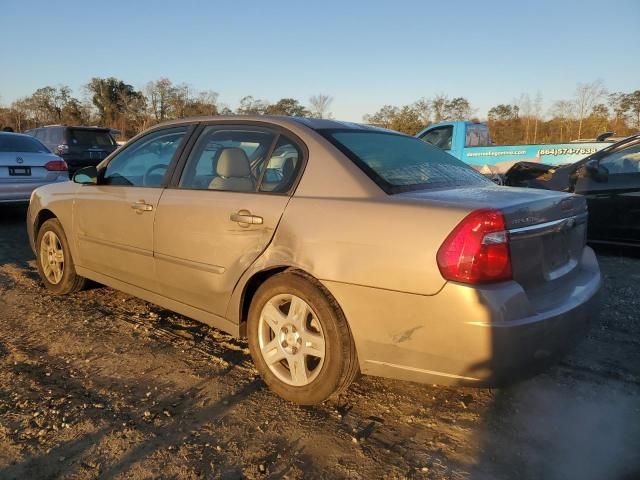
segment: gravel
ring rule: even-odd
[[[252,366],[245,342],[140,300],[99,285],[67,297],[49,296],[40,284],[24,227],[24,208],[0,208],[0,479],[53,478],[296,478],[565,479],[640,479],[640,255],[632,252],[599,251],[599,259],[605,279],[601,317],[578,348],[541,375],[500,390],[442,387],[363,377],[341,397],[314,408],[296,406],[279,399],[267,389]]]

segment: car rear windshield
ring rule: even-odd
[[[115,144],[113,139],[108,131],[93,130],[85,129],[69,129],[69,142],[71,145],[90,146],[112,146]]]
[[[353,161],[387,193],[394,193],[431,188],[478,185],[483,185],[492,182],[469,166],[443,151],[416,138],[391,132],[377,131],[361,131],[350,129],[348,130],[324,130],[318,131]]]
[[[0,152],[11,152],[34,153],[51,153],[44,145],[34,138],[21,135],[1,134],[0,137]]]

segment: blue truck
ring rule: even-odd
[[[540,144],[497,146],[492,143],[488,125],[482,122],[459,121],[432,124],[417,134],[417,137],[442,149],[475,168],[485,175],[502,175],[516,163],[523,161],[554,165],[559,165],[573,163],[607,146],[611,142],[599,141],[595,142],[555,144]]]

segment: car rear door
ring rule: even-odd
[[[156,130],[134,141],[113,158],[100,174],[97,185],[83,185],[79,188],[74,205],[74,225],[73,230],[78,252],[78,265],[99,273],[154,292],[159,290],[154,268],[153,253],[153,228],[157,205],[163,190],[168,170],[179,153],[189,131],[187,125]]]
[[[600,181],[587,173],[579,177],[576,183],[575,192],[587,196],[589,211],[589,236],[590,240],[625,243],[640,243],[640,139],[610,153],[599,160],[599,165],[609,170],[607,178]]]
[[[293,183],[303,160],[301,143],[276,129],[248,124],[233,125],[216,124],[204,126],[186,161],[180,175],[175,177],[173,185],[165,190],[159,203],[155,221],[154,254],[162,295],[219,316],[224,316],[231,294],[241,275],[268,246],[290,197]],[[270,181],[268,187],[261,187],[266,170]],[[283,151],[288,151],[289,162],[282,162]]]

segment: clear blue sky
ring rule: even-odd
[[[115,76],[141,89],[146,82],[162,77],[191,84],[196,89],[217,91],[221,101],[234,108],[241,97],[247,94],[273,101],[288,95],[305,102],[311,94],[326,93],[335,97],[332,109],[336,118],[359,121],[364,113],[372,113],[385,104],[404,104],[439,93],[468,97],[480,117],[494,104],[509,102],[524,92],[542,92],[546,106],[558,98],[571,98],[577,83],[602,79],[609,91],[632,91],[640,88],[640,0],[580,1],[519,0],[481,1],[352,1],[346,0],[248,1],[78,1],[4,1],[0,11],[0,100],[4,105],[45,85],[71,85],[76,95],[83,96],[82,86],[93,76]]]

